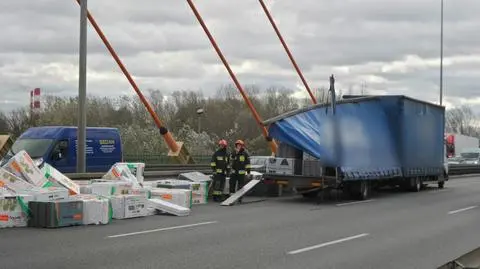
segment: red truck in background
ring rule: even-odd
[[[446,155],[449,159],[450,158],[457,156],[465,150],[471,149],[474,148],[479,148],[479,139],[475,137],[467,136],[459,134],[451,133],[447,133],[446,135],[445,133]]]

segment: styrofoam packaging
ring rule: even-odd
[[[148,199],[151,197],[151,192],[152,188],[132,188],[129,193],[132,194],[137,195],[141,195]]]
[[[39,188],[37,187],[32,184],[2,168],[0,168],[0,188],[4,188],[10,191],[10,192],[17,193],[25,191],[29,191],[34,190]]]
[[[117,181],[114,181],[110,182],[96,182],[91,184],[91,194],[102,195],[102,196],[119,195],[130,194],[132,189],[132,183],[128,182]]]
[[[80,194],[92,194],[92,186],[90,185],[84,185],[80,186]]]
[[[115,163],[110,169],[102,178],[103,179],[121,181],[126,181],[132,183],[133,187],[140,188],[141,186],[138,181],[136,177],[132,174],[130,170],[126,165],[122,165],[121,163]]]
[[[164,200],[165,201],[184,207],[189,208],[191,208],[192,204],[192,194],[191,190],[179,189],[178,189],[155,188],[151,190],[151,198]]]
[[[124,163],[118,163],[114,164],[118,167],[118,166],[122,166],[128,168],[131,173],[136,177],[138,183],[142,184],[144,181],[144,173],[145,163],[132,163],[126,162]]]
[[[44,175],[48,180],[52,182],[57,183],[66,188],[69,190],[71,195],[80,194],[80,187],[69,178],[64,175],[47,163],[45,163],[42,169],[42,171]]]
[[[189,172],[187,173],[183,173],[179,174],[178,179],[183,180],[185,180],[195,182],[209,182],[213,180],[208,176],[200,172]]]
[[[50,187],[46,188],[41,188],[30,191],[22,192],[19,193],[23,194],[27,194],[33,196],[33,201],[52,201],[63,200],[68,199],[69,195],[69,191],[65,188],[61,187]]]
[[[17,227],[26,227],[28,223],[28,216],[29,218],[28,209],[28,202],[34,198],[28,195],[5,195],[0,197],[0,228]]]
[[[191,210],[188,208],[184,207],[159,199],[152,198],[147,200],[147,206],[151,208],[153,208],[161,212],[163,212],[178,216],[187,216],[190,214]]]
[[[173,179],[175,180],[163,180],[155,181],[156,186],[160,188],[183,189],[190,189],[192,192],[192,204],[206,204],[208,200],[208,196],[209,182],[207,181],[196,181],[196,182],[184,180],[179,180]]]
[[[7,163],[4,167],[10,172],[14,174],[18,177],[23,178],[34,185],[40,187],[45,187],[50,186],[48,180],[44,176],[40,169],[33,163],[33,161],[26,151],[22,150],[13,156]]]
[[[109,198],[112,204],[113,214],[113,219],[124,219],[140,217],[144,217],[149,214],[146,203],[147,199],[140,195],[121,195],[117,196],[113,196]]]
[[[71,196],[77,199],[83,201],[83,208],[84,212],[83,217],[83,225],[91,225],[108,224],[110,221],[111,215],[114,212],[111,212],[110,201],[108,198],[100,196],[94,195],[88,195],[83,194],[79,195]]]

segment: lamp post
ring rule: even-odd
[[[204,112],[204,109],[202,108],[197,108],[196,112],[198,116],[198,132],[200,135],[201,127],[201,116]]]
[[[87,63],[87,0],[81,0],[80,26],[79,63],[79,92],[78,107],[77,152],[77,173],[82,173],[86,172],[86,155],[85,151],[86,147],[86,96],[87,69],[86,71]]]
[[[441,18],[440,41],[440,105],[443,105],[443,43],[444,35],[443,37],[444,28],[444,0],[440,0],[441,2]]]

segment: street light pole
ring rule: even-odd
[[[198,134],[200,134],[201,130],[201,117],[204,112],[204,109],[202,108],[197,108],[197,112],[196,110],[198,117]]]
[[[87,0],[81,0],[80,25],[80,33],[79,56],[79,87],[78,110],[78,117],[77,140],[77,173],[86,173],[86,107],[86,82],[87,70],[86,71],[87,60]]]
[[[440,0],[441,2],[441,21],[440,46],[440,105],[443,105],[443,43],[444,35],[443,37],[444,27],[444,0]]]

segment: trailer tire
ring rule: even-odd
[[[439,182],[438,183],[438,187],[439,189],[443,189],[445,184],[445,181],[441,181]]]
[[[416,177],[411,179],[411,187],[413,192],[420,192],[422,188],[422,182],[420,178],[421,177]]]
[[[370,185],[368,181],[363,180],[363,181],[360,182],[358,189],[359,193],[358,194],[358,198],[361,200],[365,200],[369,199],[370,195],[371,189]]]

